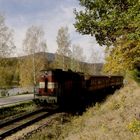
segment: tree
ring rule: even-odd
[[[33,59],[32,57],[34,56],[30,55],[28,56],[26,56],[20,60],[20,85],[24,87],[27,86],[33,86],[34,84],[34,78],[33,67],[33,63],[32,59]],[[47,66],[47,61],[42,54],[42,53],[40,54],[35,54],[35,59],[34,57],[35,65],[34,63],[35,67],[35,80],[38,79],[39,73],[40,75],[40,70],[47,68],[48,64]]]
[[[4,66],[0,66],[0,87],[3,88],[8,88],[16,85],[18,83],[14,83],[14,79],[15,81],[14,77],[16,76],[15,69],[16,71],[16,66],[14,65],[12,66],[6,65],[3,67]]]
[[[112,74],[112,73],[116,73],[120,74],[118,73],[124,74],[128,71],[130,70],[134,70],[135,69],[135,65],[138,63],[140,63],[140,42],[132,40],[122,39],[118,42],[117,41],[118,46],[116,47],[112,47],[114,48],[110,49],[109,55],[107,55],[106,60],[108,63],[105,64],[104,68],[104,72]]]
[[[91,50],[91,54],[89,58],[89,62],[93,64],[90,66],[89,70],[88,70],[90,74],[98,74],[101,72],[97,70],[99,69],[98,68],[97,64],[100,63],[101,59],[101,55],[99,51],[96,49],[95,51],[95,48],[92,48]]]
[[[132,36],[130,37],[137,39],[139,39],[140,28],[139,26],[140,22],[139,18],[140,14],[139,12],[140,8],[140,4],[139,0],[111,0],[113,1],[105,0],[80,0],[80,4],[85,7],[85,11],[76,12],[75,10],[76,17],[76,21],[75,26],[77,30],[78,31],[83,34],[86,34],[95,35],[96,39],[100,45],[105,45],[109,46],[113,44],[117,39],[122,37],[122,35],[126,35],[128,37]]]
[[[44,34],[45,36],[43,29],[40,27],[36,26],[32,26],[28,28],[26,34],[26,36],[23,42],[23,47],[24,51],[27,55],[34,54],[38,52],[45,52],[47,48],[46,41],[44,38]]]
[[[23,42],[23,45],[24,51],[26,54],[27,55],[26,58],[21,61],[22,62],[20,66],[20,73],[21,85],[36,85],[36,80],[38,73],[40,70],[45,68],[46,66],[47,61],[45,56],[41,54],[45,54],[42,52],[45,52],[47,47],[46,42],[44,38],[44,32],[41,27],[36,26],[32,26],[27,29],[26,36]],[[39,56],[38,57],[37,53],[41,52]],[[25,76],[26,75],[28,76]]]
[[[9,63],[8,57],[12,54],[15,47],[13,41],[13,33],[11,29],[7,26],[6,27],[5,20],[5,19],[3,15],[0,15],[0,87],[12,86],[11,85],[13,79],[14,73],[14,72]]]
[[[12,30],[11,30],[6,26],[5,22],[5,18],[1,15],[0,16],[0,58],[2,58],[9,57],[13,51],[13,50],[15,47],[13,41],[13,34]]]
[[[112,63],[116,63],[119,64],[114,68],[118,69],[119,66],[120,68],[121,63],[117,63],[116,60],[120,59],[120,56],[124,58],[122,53],[121,52],[119,56],[113,51],[117,51],[120,47],[124,48],[125,45],[126,50],[125,54],[130,54],[134,56],[137,56],[139,49],[138,45],[140,40],[140,11],[140,1],[138,0],[108,0],[80,0],[80,4],[86,8],[82,11],[78,11],[80,12],[75,11],[76,17],[76,21],[75,26],[77,30],[78,31],[83,34],[88,34],[92,36],[94,35],[97,41],[100,45],[105,45],[109,47],[114,45],[114,49],[108,52],[113,52],[115,53],[113,54],[117,56],[113,56],[111,57],[116,57]],[[132,59],[129,60],[129,56],[128,56],[123,60],[125,61],[129,64],[140,63],[139,58],[134,60],[136,61],[134,63]],[[128,65],[125,65],[124,69],[129,69],[133,68],[133,66],[131,67]],[[126,51],[130,49],[130,45],[132,49],[133,47],[133,53]]]
[[[82,66],[83,62],[85,61],[85,57],[83,53],[83,49],[78,45],[74,45],[73,44],[72,49],[71,53],[72,51],[71,56],[71,69],[74,71],[83,72],[82,69],[83,71]]]
[[[68,56],[69,58],[71,54],[70,47],[71,45],[70,36],[68,32],[68,27],[61,27],[58,31],[57,38],[57,42],[58,48],[56,52],[55,61],[56,67],[59,68],[63,68],[63,70],[65,70],[69,68],[70,67],[68,63]]]

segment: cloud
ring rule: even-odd
[[[22,53],[22,42],[25,37],[26,30],[32,25],[42,26],[45,32],[45,37],[47,41],[48,49],[49,52],[55,52],[57,48],[56,38],[57,34],[59,28],[63,26],[68,26],[71,39],[73,44],[78,44],[83,48],[85,55],[89,56],[90,51],[90,47],[94,45],[95,49],[97,45],[98,46],[95,40],[92,41],[95,42],[91,44],[91,37],[87,36],[83,36],[76,32],[74,27],[73,25],[75,21],[74,16],[73,10],[76,8],[77,9],[82,9],[79,5],[77,0],[45,0],[41,1],[37,0],[0,0],[0,10],[6,13],[6,21],[8,25],[9,26],[15,30],[15,43],[17,47],[17,51],[18,53]]]

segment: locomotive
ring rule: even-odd
[[[96,76],[98,75],[87,76],[82,73],[78,72],[74,72],[70,70],[66,71],[64,71],[60,69],[51,69],[49,70],[43,70],[40,75],[38,81],[38,90],[36,94],[35,95],[35,100],[41,102],[45,102],[51,104],[49,103],[56,104],[62,104],[60,103],[67,104],[72,104],[75,102],[77,102],[83,98],[84,98],[85,94],[87,97],[89,92],[93,92],[99,90],[107,88],[118,88],[122,86],[123,84],[123,77],[121,76]]]

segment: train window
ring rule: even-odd
[[[53,82],[48,82],[48,89],[54,89],[55,87],[55,83]]]
[[[39,82],[39,88],[45,88],[45,82]]]
[[[45,79],[45,92],[47,92],[48,86],[48,79]]]

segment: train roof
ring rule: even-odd
[[[73,71],[69,69],[65,71],[66,70],[58,69],[44,69],[39,72],[44,72],[42,73],[51,71],[54,72],[63,72],[76,73],[82,75],[84,75],[84,73],[80,72]]]
[[[120,77],[124,78],[123,77],[122,75],[87,75],[89,74],[85,75],[84,73],[80,72],[75,72],[71,70],[67,70],[67,71],[60,69],[44,69],[39,72],[43,73],[47,73],[46,74],[49,72],[56,73],[57,74],[61,73],[59,74],[64,73],[78,74],[82,76],[83,74],[85,78],[85,79],[89,79],[91,77],[104,78],[102,77],[107,78],[111,78],[115,77],[122,78]]]
[[[120,78],[123,78],[123,76],[119,75],[86,75],[85,78],[88,79],[92,77],[93,78],[118,78],[116,77]]]

